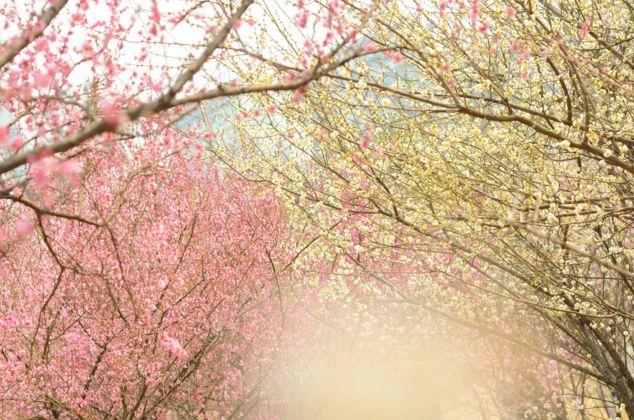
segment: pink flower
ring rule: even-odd
[[[304,48],[303,46],[304,52],[308,55],[312,55],[312,50],[313,52],[314,45],[311,40],[306,40],[304,43]]]
[[[50,156],[40,157],[33,161],[32,165],[28,172],[30,177],[34,180],[37,185],[42,185],[46,184],[48,180],[55,171],[58,163],[56,159]]]
[[[305,28],[307,26],[309,15],[307,11],[304,11],[298,15],[296,19],[296,25],[301,28]]]
[[[308,87],[308,85],[304,85],[294,91],[293,96],[292,102],[297,103],[301,102],[303,100],[304,96],[307,91]]]
[[[277,109],[276,106],[270,106],[266,109],[266,113],[269,115],[272,115],[276,113]]]
[[[15,233],[20,238],[24,238],[30,234],[34,229],[34,228],[33,224],[26,218],[22,218],[17,221]]]
[[[515,41],[511,43],[510,48],[510,52],[512,53],[522,50],[523,47],[522,44],[517,41]]]
[[[49,43],[47,39],[45,38],[41,38],[35,45],[35,49],[39,51],[47,51],[49,48]]]
[[[328,45],[333,41],[335,36],[333,32],[332,31],[328,31],[326,35],[322,44],[323,46],[327,46]]]
[[[147,81],[148,87],[154,91],[159,92],[163,89],[162,85],[160,82],[156,82],[154,81],[149,77],[147,77]]]
[[[508,20],[513,19],[516,15],[516,10],[511,6],[505,6],[504,11]]]
[[[375,43],[371,41],[364,45],[363,51],[368,53],[371,52],[376,51],[377,47]]]
[[[158,9],[157,1],[155,0],[153,1],[152,10],[152,20],[157,23],[159,23],[161,18],[160,13]]]
[[[49,86],[51,78],[49,74],[45,72],[39,71],[33,75],[34,82],[34,86],[38,88],[45,88]]]
[[[67,160],[60,164],[58,169],[60,173],[68,177],[71,183],[75,185],[79,182],[79,176],[81,172],[81,165],[75,160]]]
[[[340,5],[338,0],[331,0],[328,5],[328,9],[332,18],[338,18],[340,14],[339,9]]]
[[[9,127],[7,126],[0,126],[0,147],[6,146],[8,144],[9,136]]]
[[[22,140],[16,138],[11,142],[9,143],[9,147],[11,151],[16,152],[20,150],[22,148],[23,144]]]
[[[472,0],[471,5],[471,25],[475,27],[480,14],[479,1],[477,0]]]
[[[102,106],[102,116],[104,121],[108,124],[115,125],[115,126],[120,125],[122,121],[122,117],[118,108],[115,103],[107,103]]]
[[[364,148],[368,147],[370,143],[373,139],[373,134],[370,128],[369,128],[364,131],[364,137],[360,144],[359,143],[360,147]]]
[[[400,52],[392,50],[389,50],[384,53],[396,64],[400,64],[404,61],[404,57],[403,56]]]
[[[584,39],[589,33],[590,26],[590,22],[587,18],[581,25],[580,30],[581,28],[581,38]]]
[[[171,337],[163,332],[161,340],[162,344],[165,349],[171,353],[176,357],[180,359],[184,359],[188,358],[188,353],[177,339]]]

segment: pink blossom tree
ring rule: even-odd
[[[176,134],[171,129],[163,133],[163,142],[173,142],[170,148],[151,142],[86,153],[76,159],[84,169],[75,187],[67,178],[57,178],[38,191],[14,191],[3,207],[3,230],[17,229],[16,235],[3,247],[0,265],[3,281],[0,316],[0,367],[4,373],[0,382],[0,410],[6,415],[40,415],[48,417],[105,417],[128,418],[172,412],[229,414],[253,403],[261,373],[273,359],[282,324],[277,288],[281,280],[274,268],[287,263],[287,252],[281,245],[287,230],[272,194],[256,191],[237,179],[222,179],[218,172],[185,156]],[[55,213],[32,205],[46,195],[57,204]]]

